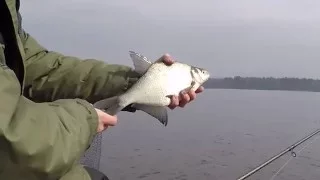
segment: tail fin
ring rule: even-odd
[[[103,110],[110,115],[115,115],[124,108],[125,107],[123,107],[119,105],[119,101],[118,96],[114,96],[114,97],[109,98],[98,101],[92,105],[95,107],[95,108]]]

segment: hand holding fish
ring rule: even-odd
[[[190,102],[196,98],[196,94],[200,93],[205,89],[203,88],[205,87],[201,86],[195,91],[191,90],[188,92],[184,91],[180,92],[180,96],[175,96],[175,95],[171,97],[171,102],[169,106],[167,106],[171,109],[175,109],[178,106],[183,107]],[[174,59],[168,54],[164,54],[161,58],[164,63],[169,66],[175,63]]]

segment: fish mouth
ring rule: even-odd
[[[210,76],[206,76],[208,77],[202,78],[202,81],[203,83],[207,81],[208,79],[209,81]]]

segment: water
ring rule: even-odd
[[[118,125],[106,131],[104,137],[101,165],[101,170],[107,174],[111,180],[211,180],[217,179],[228,180],[236,179],[259,164],[286,148],[312,131],[320,127],[320,93],[273,91],[227,90],[207,90],[199,96],[197,100],[184,109],[178,109],[169,112],[169,124],[165,128],[151,117],[141,112],[133,114],[124,112],[119,115]],[[292,160],[274,180],[318,180],[320,176],[320,139],[306,149],[297,157]],[[281,167],[290,156],[289,153],[249,179],[270,179],[274,173]],[[297,150],[308,142],[301,145]]]

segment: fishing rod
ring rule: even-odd
[[[242,180],[246,179],[266,166],[275,160],[279,158],[285,154],[291,151],[291,155],[294,157],[296,157],[296,153],[292,150],[307,140],[314,136],[320,132],[320,129],[318,129],[316,130],[310,134],[292,145],[278,154],[274,156],[260,165],[258,166],[254,169],[242,176],[243,177],[238,178],[238,180]]]

